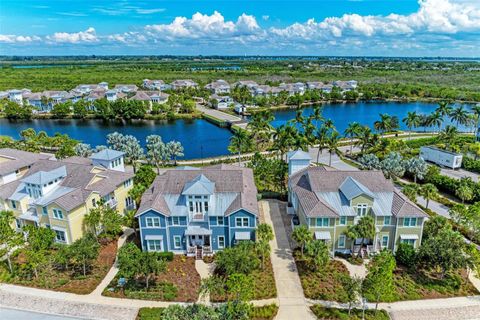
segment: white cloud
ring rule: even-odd
[[[153,9],[136,9],[136,13],[141,14],[150,14],[163,12],[167,9],[163,8],[157,8]]]
[[[95,29],[93,27],[89,27],[87,30],[74,33],[58,32],[46,37],[48,41],[56,43],[90,43],[99,41],[98,37],[97,37]]]
[[[41,39],[40,37],[36,36],[24,36],[18,35],[20,36],[14,35],[4,35],[0,34],[0,43],[27,43],[35,41],[40,41]]]
[[[78,17],[82,17],[87,16],[87,14],[78,12],[57,12],[58,15],[69,16]]]

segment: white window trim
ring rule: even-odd
[[[390,216],[384,216],[383,219],[383,225],[387,226],[391,226],[392,224],[392,217]],[[390,222],[389,224],[385,224],[385,218],[389,218],[390,219],[389,223]]]
[[[225,247],[225,236],[218,236],[217,238],[218,248],[220,249],[224,249]],[[223,246],[220,246],[220,238],[223,238]]]
[[[368,213],[368,204],[363,203],[359,203],[359,205],[358,203],[356,207],[357,209],[357,216],[362,217],[367,215]],[[362,215],[363,214],[359,214],[359,209],[365,209],[365,213]]]
[[[382,235],[381,240],[381,247],[384,248],[388,248],[389,242],[390,238],[389,240],[389,235]],[[385,245],[383,245],[383,240],[386,236],[387,240],[387,244]]]
[[[403,225],[401,226],[408,228],[418,227],[417,226],[418,221],[416,217],[406,217],[408,218],[403,218],[404,219],[403,221]],[[408,219],[409,223],[410,224],[406,225],[405,224],[406,219]],[[416,224],[412,225],[412,219],[416,220],[415,221],[415,223]]]
[[[62,243],[69,244],[69,240],[68,236],[67,231],[66,229],[54,226],[51,226],[51,229],[55,231],[57,231],[64,232],[65,238],[65,242],[59,241],[57,239],[55,234],[55,242],[60,243]]]
[[[163,241],[161,240],[146,240],[147,242],[147,251],[150,252],[161,252],[165,251],[163,249]],[[160,241],[160,250],[152,250],[150,246],[150,241]]]
[[[235,223],[235,227],[240,228],[250,227],[250,219],[247,217],[236,217]],[[240,225],[239,225],[238,221],[239,222],[240,220]],[[245,226],[245,221],[247,222]]]
[[[347,225],[348,221],[348,218],[345,216],[343,216],[339,218],[339,225],[343,226]],[[340,222],[342,221],[342,217],[343,218],[345,219],[345,223]]]
[[[222,216],[217,216],[216,219],[216,224],[219,226],[224,226],[225,224],[225,218]],[[219,221],[220,217],[222,219],[222,223],[220,225]]]
[[[180,249],[182,246],[182,240],[181,236],[177,235],[176,234],[173,238],[174,249]],[[176,240],[178,239],[179,241],[179,245],[177,246]]]
[[[344,235],[340,235],[339,237],[338,244],[338,248],[345,248],[346,246],[346,236]],[[341,238],[345,239],[343,241],[343,245],[340,245],[340,240]]]
[[[62,210],[57,208],[53,208],[55,209],[52,209],[52,215],[53,219],[60,220],[65,220],[65,216]],[[57,213],[60,212],[62,216],[60,219],[57,214],[55,213]]]
[[[161,227],[161,223],[160,218],[156,217],[146,217],[145,220],[145,228],[159,228]],[[150,219],[152,222],[152,226],[150,226],[149,227],[148,222]],[[155,223],[152,221],[158,221],[158,226],[155,226]]]
[[[180,217],[176,216],[172,216],[171,225],[174,226],[180,226],[181,224]],[[177,220],[178,218],[178,223],[176,223],[174,222],[176,217]]]

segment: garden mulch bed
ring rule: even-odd
[[[336,260],[330,260],[326,267],[319,271],[312,271],[299,257],[298,259],[299,251],[294,254],[299,275],[304,292],[306,298],[317,300],[325,300],[342,302],[346,301],[346,295],[341,282],[341,277],[350,275],[344,264]]]
[[[16,277],[10,278],[5,282],[13,283],[13,284],[63,292],[78,294],[89,294],[99,285],[112,266],[115,260],[117,252],[117,240],[114,240],[101,245],[98,257],[93,266],[93,268],[85,277],[79,274],[72,276],[72,270],[61,271],[50,269],[52,270],[42,270],[38,279],[33,278],[29,279],[20,279]],[[17,262],[24,258],[20,255]]]
[[[196,302],[198,298],[200,286],[200,276],[195,268],[195,259],[193,258],[182,255],[175,255],[172,261],[167,261],[167,268],[165,272],[160,274],[150,281],[150,287],[149,292],[143,289],[141,290],[130,290],[130,293],[126,294],[117,288],[118,277],[114,278],[107,288],[115,288],[115,291],[104,290],[103,295],[112,297],[148,300],[155,300],[159,301],[163,300],[181,302]],[[164,284],[173,285],[176,289],[176,296],[172,299],[162,299],[154,292],[157,291],[156,284]],[[151,294],[149,295],[150,290]]]
[[[452,276],[447,276],[442,280],[434,277],[422,271],[408,271],[402,268],[397,268],[394,273],[394,282],[396,289],[396,295],[390,300],[392,301],[445,298],[449,297],[478,295],[479,293],[473,285],[468,279],[468,274],[466,270],[462,270]]]

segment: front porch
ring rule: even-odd
[[[211,243],[212,231],[208,229],[194,226],[189,226],[185,232],[185,235],[187,243],[187,257],[194,257],[197,259],[202,259],[206,256],[212,256],[213,254],[212,244]]]

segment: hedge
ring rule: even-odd
[[[460,187],[461,180],[453,178],[439,174],[432,175],[426,175],[425,182],[434,184],[440,191],[447,193],[451,195],[455,196],[456,190]],[[472,189],[473,193],[473,199],[470,201],[465,201],[468,203],[474,203],[480,201],[480,183],[477,183],[470,179],[464,179],[465,183]]]
[[[480,173],[480,160],[475,160],[469,157],[463,157],[462,164],[462,166],[465,170],[473,172]]]
[[[156,253],[161,257],[159,258],[162,258],[168,261],[173,261],[174,257],[174,253],[172,252],[158,252],[160,253]]]

